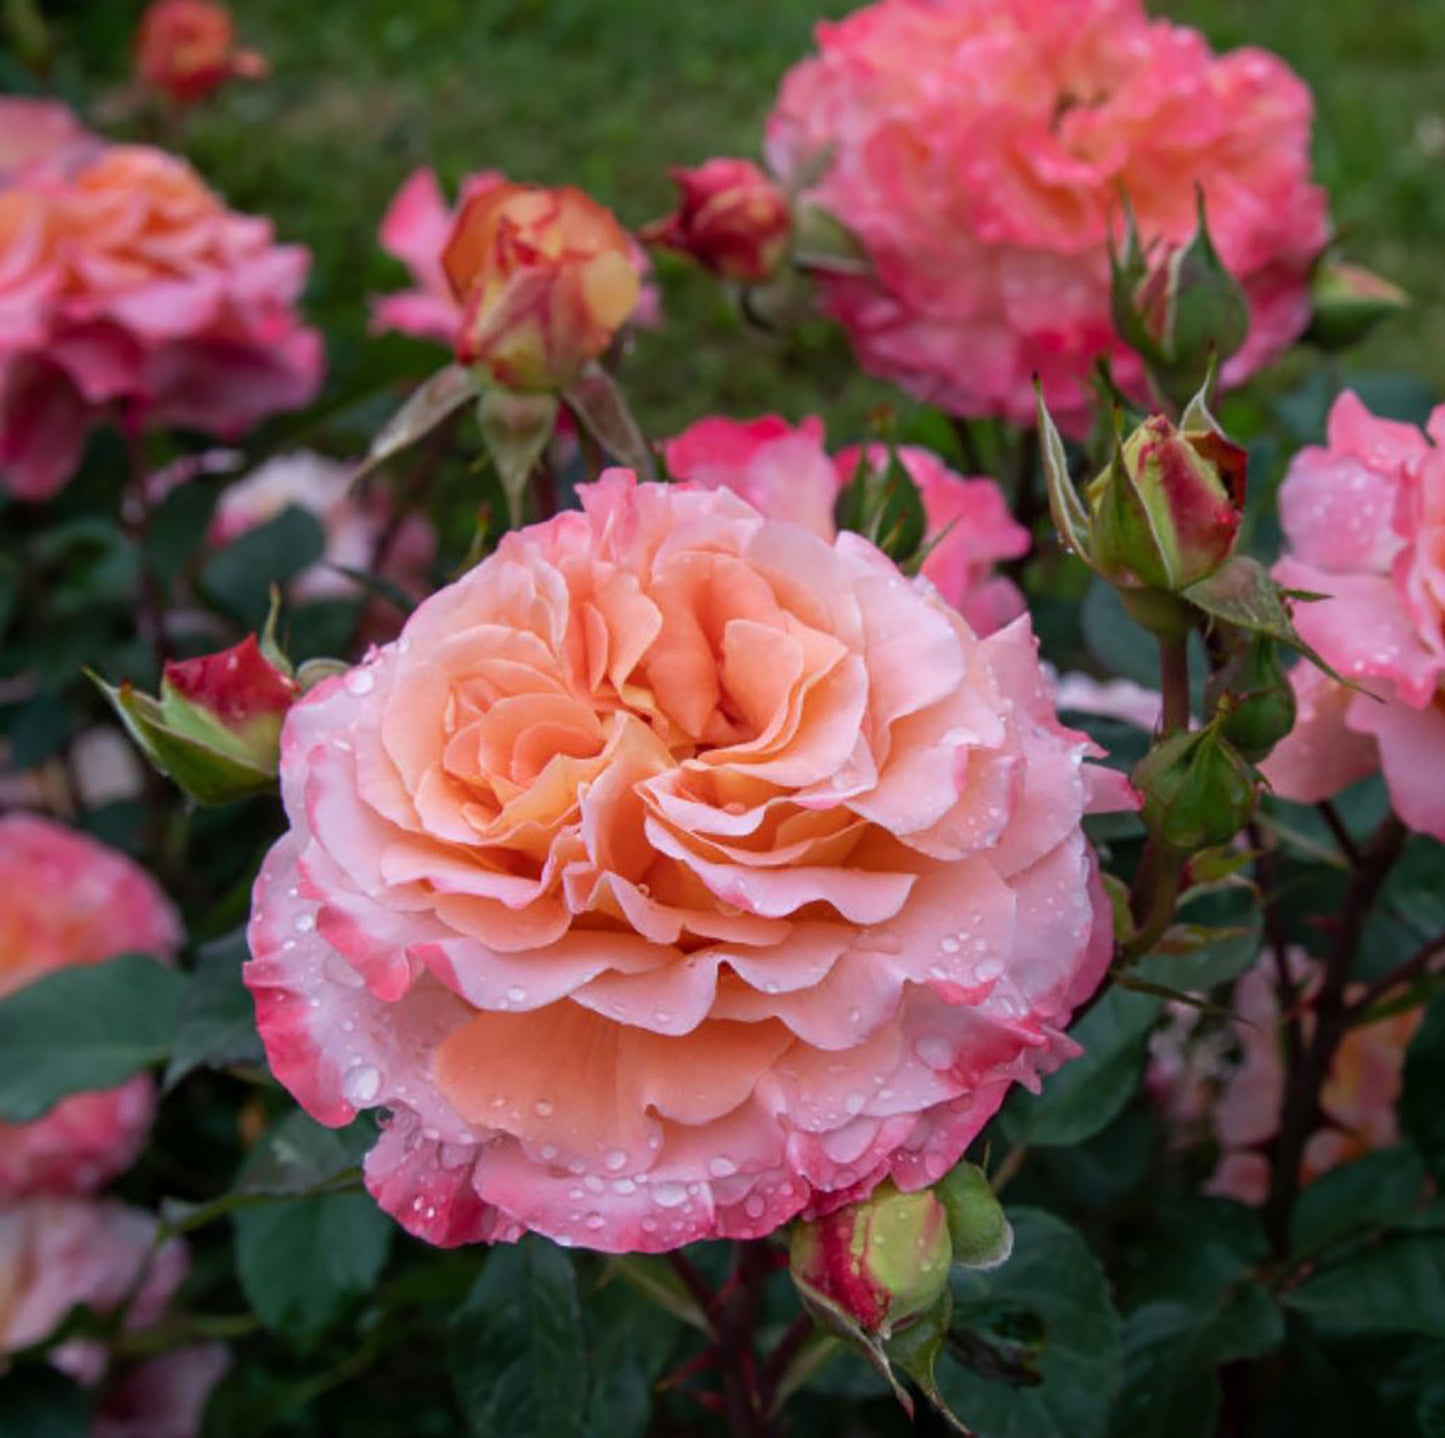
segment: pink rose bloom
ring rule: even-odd
[[[1056,705],[1060,711],[1091,715],[1112,719],[1146,731],[1153,731],[1159,727],[1163,703],[1159,692],[1124,678],[1101,680],[1079,671],[1061,674],[1056,682]]]
[[[0,187],[7,185],[34,166],[60,166],[88,155],[104,143],[88,132],[73,112],[61,102],[17,97],[0,97]]]
[[[1445,407],[1435,410],[1425,435],[1412,426],[1375,418],[1352,392],[1338,398],[1330,415],[1327,447],[1308,447],[1295,457],[1279,495],[1280,516],[1288,548],[1272,572],[1282,585],[1331,597],[1294,606],[1299,633],[1337,670],[1369,693],[1355,693],[1303,662],[1293,672],[1299,710],[1297,725],[1262,768],[1282,797],[1310,804],[1330,797],[1345,786],[1382,768],[1396,812],[1408,826],[1445,841],[1445,493]]]
[[[282,791],[291,827],[266,859],[254,893],[247,975],[273,1072],[319,1122],[336,1126],[375,1106],[390,1112],[365,1170],[372,1195],[413,1233],[437,1244],[514,1239],[526,1230],[604,1251],[660,1251],[709,1237],[752,1237],[866,1194],[886,1176],[914,1191],[949,1169],[1016,1081],[1029,1084],[1077,1050],[1061,1030],[1104,973],[1113,936],[1081,817],[1107,777],[1084,765],[1092,746],[1054,718],[1026,619],[983,639],[924,582],[911,582],[857,535],[827,539],[762,515],[734,494],[688,485],[640,485],[617,469],[580,491],[583,508],[506,536],[494,554],[414,612],[396,642],[314,690],[289,713],[282,741]]]
[[[402,184],[382,220],[378,236],[381,248],[404,264],[413,279],[413,289],[371,299],[373,331],[392,330],[452,347],[457,338],[463,311],[442,268],[441,257],[460,211],[470,198],[508,183],[500,171],[481,171],[462,178],[456,207],[449,206],[433,169],[423,168],[414,171]],[[629,322],[649,329],[661,323],[661,301],[655,284],[646,282],[653,268],[644,248],[629,235],[633,265],[645,281]]]
[[[1248,292],[1253,316],[1248,340],[1225,369],[1225,380],[1236,383],[1281,353],[1309,323],[1307,274],[1329,236],[1325,196],[1310,180],[1311,93],[1278,57],[1251,48],[1216,57],[1198,32],[1146,16],[1141,0],[880,0],[841,21],[818,26],[818,53],[789,72],[768,125],[768,154],[776,174],[797,181],[832,150],[826,173],[808,194],[861,240],[873,273],[822,275],[826,307],[850,332],[862,366],[952,413],[1034,423],[1033,375],[1038,375],[1060,427],[1082,437],[1091,411],[1090,370],[1106,355],[1125,389],[1142,394],[1142,364],[1115,337],[1111,316],[1108,236],[1120,232],[1120,196],[1129,194],[1143,241],[1183,242],[1195,228],[1197,184],[1205,190],[1211,232],[1222,259]]]
[[[319,387],[323,365],[322,337],[300,323],[295,307],[309,264],[304,248],[276,245],[270,221],[231,212],[183,160],[144,146],[109,146],[68,174],[52,166],[33,167],[0,193],[0,479],[21,500],[44,500],[60,489],[80,463],[88,426],[115,416],[131,431],[176,426],[236,439],[266,416],[308,403]]]
[[[18,813],[0,817],[0,889],[6,896],[0,908],[0,998],[49,973],[74,964],[94,963],[128,951],[141,951],[169,960],[182,943],[181,923],[172,905],[148,875],[125,856],[80,833],[38,816]],[[0,1203],[28,1193],[79,1193],[91,1191],[131,1165],[143,1144],[153,1116],[154,1097],[151,1079],[141,1075],[114,1090],[70,1095],[37,1121],[22,1125],[0,1124]]]
[[[665,445],[665,459],[671,475],[711,488],[729,488],[770,517],[801,524],[829,541],[835,534],[833,514],[839,490],[853,478],[861,451],[855,445],[830,460],[824,448],[822,421],[811,417],[795,428],[776,415],[745,422],[721,418],[702,419]],[[997,485],[989,478],[963,479],[934,454],[922,447],[900,446],[896,454],[919,488],[928,520],[927,542],[936,541],[921,570],[979,633],[991,633],[1024,613],[1024,599],[1012,581],[991,574],[996,562],[1021,556],[1030,547],[1027,531],[1014,520]],[[886,449],[873,445],[868,452],[871,463],[886,464]]]
[[[1252,1205],[1262,1202],[1269,1188],[1270,1166],[1266,1151],[1278,1132],[1285,1077],[1282,1033],[1272,970],[1257,964],[1238,981],[1233,1004],[1242,1061],[1225,1083],[1213,1117],[1221,1158],[1208,1190]],[[1406,1049],[1424,1012],[1418,1007],[1352,1030],[1339,1047],[1320,1097],[1326,1123],[1309,1138],[1303,1154],[1301,1178],[1304,1183],[1367,1152],[1393,1145],[1400,1137],[1395,1111]],[[1297,949],[1288,956],[1294,977],[1317,976],[1319,964]],[[1310,1033],[1309,1014],[1303,1028]]]
[[[358,586],[339,569],[370,570],[377,544],[390,525],[391,509],[386,493],[374,488],[364,491],[352,490],[353,467],[311,452],[301,451],[276,457],[223,491],[207,539],[219,547],[274,519],[292,505],[312,514],[323,524],[326,544],[322,560],[298,576],[290,589],[294,597],[304,600],[356,597]],[[430,523],[420,515],[407,516],[388,542],[381,574],[411,596],[418,597],[428,588],[428,570],[435,553],[436,537]]]
[[[104,1316],[114,1313],[143,1278],[126,1315],[126,1330],[142,1331],[159,1321],[188,1267],[185,1249],[176,1239],[167,1242],[151,1257],[156,1222],[151,1215],[114,1203],[79,1199],[34,1198],[0,1209],[0,1356],[44,1341],[77,1305]],[[77,1339],[59,1346],[51,1356],[55,1364],[87,1387],[109,1378],[91,1430],[95,1438],[192,1438],[199,1430],[205,1400],[228,1363],[224,1348],[210,1344],[175,1350],[107,1376],[106,1349],[93,1339]]]

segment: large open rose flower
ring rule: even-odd
[[[234,439],[269,415],[307,403],[319,386],[323,362],[321,336],[300,323],[294,306],[309,265],[305,249],[275,244],[270,221],[231,212],[183,160],[146,146],[110,146],[79,166],[33,165],[0,193],[0,479],[20,499],[43,500],[61,488],[80,462],[88,426],[113,416],[131,430],[179,425]]]
[[[59,968],[97,962],[129,950],[170,958],[181,944],[181,924],[173,907],[149,876],[127,857],[82,834],[37,816],[18,813],[0,818],[0,988],[2,997]],[[31,1124],[0,1124],[0,1203],[26,1193],[79,1193],[92,1190],[134,1162],[149,1128],[154,1108],[152,1080],[142,1075],[114,1090],[72,1095]]]
[[[411,1231],[438,1244],[517,1237],[524,1229],[604,1250],[661,1250],[710,1236],[752,1237],[870,1191],[885,1175],[914,1190],[947,1171],[1016,1081],[1029,1083],[1076,1050],[1061,1028],[1102,976],[1112,932],[1081,818],[1096,783],[1087,740],[1057,723],[1025,619],[983,639],[924,582],[910,581],[865,541],[767,519],[731,492],[640,484],[615,470],[581,491],[583,509],[506,536],[492,557],[418,608],[394,643],[314,690],[290,712],[283,736],[282,789],[291,828],[267,857],[255,890],[246,973],[273,1071],[317,1120],[337,1126],[373,1106],[390,1112],[365,1168],[371,1193]]]
[[[768,127],[768,154],[777,173],[795,181],[826,161],[826,174],[808,193],[862,241],[872,273],[823,275],[825,304],[849,331],[864,367],[955,413],[1034,421],[1033,375],[1038,375],[1060,426],[1078,435],[1088,426],[1090,370],[1098,356],[1110,356],[1116,377],[1132,393],[1142,388],[1141,362],[1116,339],[1111,318],[1108,237],[1120,233],[1120,198],[1128,193],[1144,241],[1183,242],[1195,229],[1197,185],[1205,192],[1211,233],[1225,266],[1242,282],[1251,304],[1250,334],[1223,377],[1236,382],[1280,353],[1308,323],[1307,274],[1329,236],[1325,198],[1310,180],[1311,94],[1280,59],[1252,48],[1216,57],[1198,32],[1147,17],[1139,0],[882,0],[818,31],[819,52],[787,75]]]
[[[1308,664],[1293,670],[1299,714],[1295,729],[1275,750],[1263,771],[1282,797],[1316,803],[1382,767],[1395,811],[1408,826],[1445,840],[1445,519],[1445,407],[1435,410],[1426,431],[1373,416],[1352,392],[1338,398],[1330,415],[1327,447],[1308,447],[1294,459],[1278,498],[1288,548],[1272,572],[1282,586],[1331,597],[1295,605],[1295,621],[1301,634],[1333,667],[1368,693],[1350,690]]]
[[[667,443],[663,452],[671,475],[709,487],[731,489],[769,517],[790,520],[829,540],[835,534],[834,509],[840,488],[851,480],[862,455],[857,446],[828,457],[821,421],[811,417],[795,427],[775,415],[747,421],[713,417],[699,421]],[[958,608],[976,631],[990,633],[1024,613],[1024,599],[1014,583],[992,572],[997,562],[1022,556],[1029,548],[1029,534],[1012,516],[997,484],[990,478],[965,479],[952,471],[937,455],[919,446],[900,446],[895,453],[919,489],[928,520],[928,552],[921,569],[948,602]],[[879,445],[868,450],[869,463],[887,464],[887,452]]]
[[[184,1247],[174,1238],[155,1248],[156,1220],[150,1215],[115,1203],[81,1199],[33,1198],[0,1209],[0,1356],[35,1345],[48,1337],[78,1305],[104,1318],[126,1305],[123,1327],[132,1333],[150,1328],[160,1319],[189,1265]],[[195,1438],[209,1392],[228,1364],[224,1347],[206,1343],[169,1351],[147,1361],[113,1367],[101,1341],[83,1338],[61,1344],[51,1354],[52,1362],[87,1387],[107,1380],[90,1430],[94,1438]]]

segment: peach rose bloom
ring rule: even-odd
[[[32,1198],[0,1209],[0,1355],[30,1347],[46,1339],[76,1306],[81,1305],[102,1316],[110,1315],[134,1294],[124,1320],[127,1332],[143,1331],[157,1324],[189,1266],[184,1246],[172,1239],[152,1253],[156,1225],[152,1215],[111,1202],[69,1198]],[[91,1428],[92,1438],[195,1438],[209,1391],[229,1364],[224,1348],[214,1344],[196,1345],[109,1372],[106,1349],[95,1339],[76,1339],[57,1346],[50,1361],[86,1387],[107,1379]]]
[[[142,17],[136,40],[136,72],[143,86],[181,105],[203,100],[232,78],[261,79],[270,72],[267,60],[256,50],[236,47],[234,22],[230,10],[212,0],[154,0]]]
[[[1327,446],[1306,448],[1295,457],[1278,496],[1287,550],[1272,572],[1281,585],[1331,597],[1295,605],[1295,622],[1301,634],[1334,668],[1368,693],[1349,690],[1309,664],[1293,670],[1299,712],[1296,726],[1262,768],[1282,797],[1311,804],[1382,768],[1395,811],[1409,827],[1445,841],[1445,492],[1445,406],[1434,410],[1426,430],[1374,417],[1353,393],[1345,392],[1331,410]]]
[[[826,161],[826,172],[807,194],[853,232],[871,260],[872,275],[822,274],[825,307],[847,328],[863,368],[954,414],[1035,422],[1032,376],[1040,377],[1053,415],[1069,434],[1082,438],[1092,409],[1092,365],[1107,356],[1125,390],[1143,395],[1142,363],[1113,333],[1108,236],[1122,233],[1120,196],[1128,193],[1144,242],[1182,243],[1196,226],[1196,185],[1205,192],[1211,232],[1224,263],[1243,285],[1252,304],[1249,336],[1224,373],[1234,384],[1277,356],[1304,331],[1309,319],[1308,273],[1329,237],[1325,196],[1310,180],[1311,95],[1281,59],[1253,48],[1216,57],[1197,31],[1147,17],[1141,0],[881,0],[817,31],[818,52],[786,75],[766,135],[774,173],[797,182]]]
[[[611,213],[576,188],[545,189],[506,182],[474,192],[463,203],[441,256],[442,269],[462,314],[455,347],[459,362],[481,366],[502,388],[523,391],[564,389],[584,363],[602,353],[637,306],[641,284],[630,237]]]
[[[833,514],[839,492],[855,475],[861,452],[855,445],[830,458],[825,451],[822,421],[810,417],[795,428],[776,415],[745,422],[713,417],[699,421],[665,444],[664,455],[670,475],[712,488],[730,488],[768,516],[797,522],[830,541],[835,533]],[[1013,519],[1001,491],[991,478],[961,478],[933,453],[919,446],[900,446],[896,454],[919,489],[928,520],[926,543],[932,546],[920,570],[978,632],[990,633],[1024,613],[1024,598],[1012,581],[992,574],[995,563],[1024,555],[1030,546],[1028,532]],[[869,463],[885,465],[888,452],[881,446],[870,446]]]
[[[125,856],[76,831],[35,815],[16,813],[0,818],[0,889],[6,896],[0,908],[0,998],[45,975],[70,965],[95,963],[130,950],[171,959],[183,940],[182,926],[173,906],[147,874]],[[116,1089],[69,1096],[32,1124],[0,1124],[0,1204],[25,1193],[89,1193],[131,1165],[143,1144],[154,1113],[154,1090],[149,1076],[139,1076]]]
[[[130,431],[178,426],[235,439],[268,415],[307,404],[319,388],[324,360],[320,335],[301,324],[294,306],[309,265],[305,249],[274,244],[271,222],[231,212],[184,161],[147,146],[108,146],[79,167],[33,166],[0,193],[0,479],[18,499],[43,500],[57,492],[79,466],[89,425],[115,417]]]
[[[514,1239],[526,1230],[605,1251],[660,1251],[708,1237],[752,1237],[866,1194],[886,1176],[915,1190],[947,1171],[1016,1082],[1029,1084],[1077,1050],[1062,1029],[1102,976],[1113,944],[1110,919],[1080,819],[1091,801],[1122,800],[1090,766],[1088,740],[1057,723],[1025,618],[984,639],[924,581],[911,581],[857,535],[826,537],[763,515],[730,491],[639,483],[617,469],[580,491],[583,509],[505,536],[494,555],[416,610],[395,642],[313,691],[289,713],[282,741],[282,791],[291,828],[267,857],[255,889],[246,972],[273,1072],[320,1123],[345,1125],[362,1109],[383,1109],[383,1134],[365,1164],[370,1192],[412,1232],[436,1244]]]
[[[1277,1134],[1285,1081],[1282,1033],[1272,971],[1258,964],[1238,981],[1233,1005],[1242,1060],[1225,1081],[1213,1117],[1221,1158],[1207,1190],[1254,1205],[1263,1201],[1268,1191],[1271,1170],[1265,1151]],[[1401,1138],[1395,1114],[1406,1049],[1422,1019],[1424,1010],[1415,1008],[1351,1030],[1338,1049],[1320,1098],[1326,1123],[1309,1138],[1302,1157],[1301,1176],[1304,1183],[1367,1152],[1393,1145]],[[1321,966],[1298,949],[1288,955],[1293,976],[1314,980]],[[1307,1013],[1303,1030],[1311,1031]],[[1357,985],[1347,997],[1356,997]]]

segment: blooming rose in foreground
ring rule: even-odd
[[[111,1314],[135,1292],[124,1321],[127,1332],[142,1331],[155,1325],[187,1270],[186,1252],[177,1240],[166,1242],[151,1256],[156,1222],[150,1215],[113,1203],[78,1199],[34,1198],[0,1209],[0,1356],[37,1344],[47,1338],[77,1305],[103,1316]],[[210,1390],[228,1365],[224,1348],[209,1343],[173,1351],[107,1374],[107,1354],[98,1340],[76,1339],[58,1346],[51,1355],[54,1364],[88,1387],[107,1379],[91,1428],[92,1438],[192,1438],[200,1429],[202,1413]]]
[[[1271,969],[1257,964],[1238,981],[1233,1006],[1242,1061],[1227,1079],[1214,1110],[1214,1128],[1222,1153],[1210,1186],[1210,1191],[1251,1203],[1263,1202],[1271,1178],[1267,1148],[1277,1134],[1285,1079],[1281,1023]],[[1351,1030],[1337,1052],[1320,1097],[1325,1122],[1308,1140],[1302,1158],[1302,1181],[1306,1183],[1364,1153],[1397,1143],[1400,1135],[1395,1113],[1406,1049],[1423,1013],[1417,1007]],[[1316,980],[1320,966],[1299,950],[1288,956],[1294,977]]]
[[[602,353],[637,306],[641,286],[630,237],[610,212],[576,188],[545,189],[506,182],[474,191],[463,202],[440,259],[442,268],[462,315],[455,345],[459,361],[480,366],[503,388],[524,391],[563,389],[585,363]]]
[[[392,330],[452,346],[456,341],[463,310],[442,267],[441,257],[458,215],[446,200],[433,169],[424,168],[414,171],[401,186],[383,218],[379,232],[380,247],[407,266],[415,285],[412,289],[371,299],[373,330]],[[631,322],[644,327],[661,323],[660,299],[655,285],[644,282]],[[458,210],[473,196],[508,183],[498,171],[483,171],[462,178]],[[652,269],[645,250],[629,235],[629,249],[638,273],[645,281]]]
[[[947,1172],[1014,1083],[1030,1083],[1076,1050],[1061,1029],[1105,971],[1112,929],[1080,818],[1106,776],[1083,765],[1091,745],[1056,721],[1025,619],[983,639],[925,583],[911,581],[855,534],[828,539],[762,515],[734,494],[686,485],[642,485],[614,470],[580,492],[583,509],[505,536],[494,555],[414,611],[397,641],[313,691],[290,712],[283,735],[282,790],[291,827],[266,859],[255,890],[246,976],[273,1071],[318,1121],[340,1126],[368,1107],[390,1112],[365,1168],[371,1193],[413,1233],[439,1244],[516,1238],[524,1229],[606,1251],[661,1250],[711,1236],[750,1237],[869,1193],[885,1176],[914,1191]]]
[[[136,41],[136,67],[138,78],[148,88],[182,105],[202,101],[231,78],[263,78],[270,70],[265,57],[257,51],[236,47],[233,17],[227,8],[211,0],[154,0],[142,17]]]
[[[1203,187],[1213,242],[1251,301],[1250,334],[1223,374],[1235,383],[1275,357],[1303,332],[1309,320],[1308,272],[1329,237],[1325,197],[1310,179],[1311,94],[1280,59],[1252,48],[1217,58],[1196,31],[1147,17],[1139,0],[883,0],[818,29],[819,52],[787,75],[768,127],[768,155],[776,174],[796,179],[832,152],[825,175],[808,193],[858,237],[871,260],[872,275],[822,274],[826,307],[849,330],[863,367],[952,412],[1033,423],[1035,373],[1062,429],[1079,436],[1088,426],[1091,366],[1107,355],[1123,388],[1141,393],[1142,364],[1115,336],[1111,315],[1108,239],[1121,233],[1120,196],[1128,193],[1143,242],[1181,243],[1193,233],[1197,186]]]
[[[680,193],[676,211],[642,230],[643,239],[686,253],[721,278],[743,284],[760,283],[771,276],[786,255],[793,225],[787,196],[758,166],[744,159],[715,158],[694,169],[674,168],[671,173]]]
[[[114,416],[129,430],[178,426],[235,438],[269,415],[307,403],[319,386],[323,364],[321,336],[300,323],[294,306],[309,264],[305,249],[274,244],[271,222],[231,212],[184,161],[147,146],[109,146],[80,167],[33,166],[0,193],[0,440],[0,478],[19,499],[42,500],[58,491],[80,463],[87,427]]]
[[[830,459],[824,448],[822,422],[811,417],[795,428],[775,415],[747,422],[714,417],[699,421],[668,442],[663,451],[670,474],[712,488],[730,488],[769,517],[789,520],[830,541],[835,535],[834,508],[840,488],[853,478],[861,453],[855,446]],[[1013,518],[997,484],[989,478],[963,479],[929,451],[918,446],[901,446],[896,454],[919,488],[928,520],[928,553],[921,570],[979,633],[990,633],[1024,613],[1024,599],[1012,581],[991,574],[995,563],[1027,553],[1030,536]],[[888,455],[881,445],[869,449],[869,462],[885,465]]]
[[[127,951],[145,952],[164,959],[173,957],[183,938],[179,915],[149,876],[125,856],[80,833],[38,816],[16,813],[0,819],[0,996],[5,996],[50,972],[73,965],[95,963]],[[150,1126],[154,1104],[151,1080],[143,1075],[112,1091],[78,1094],[64,1100],[35,1122],[22,1125],[0,1124],[0,1203],[24,1193],[78,1193],[92,1190],[134,1162]]]
[[[1330,415],[1327,447],[1309,447],[1295,457],[1278,498],[1287,551],[1272,572],[1282,586],[1331,597],[1294,606],[1298,631],[1333,667],[1369,693],[1352,691],[1308,664],[1292,670],[1298,705],[1297,724],[1263,769],[1279,794],[1306,804],[1330,797],[1350,783],[1383,767],[1394,809],[1408,826],[1445,840],[1445,501],[1445,408],[1436,409],[1425,435],[1412,426],[1375,418],[1352,392],[1338,398]]]
[[[370,571],[377,545],[391,524],[391,506],[385,493],[375,488],[364,491],[352,487],[354,467],[311,452],[299,451],[271,459],[243,479],[226,487],[216,508],[208,536],[211,545],[222,546],[277,518],[291,505],[314,515],[324,527],[326,547],[322,559],[296,577],[289,588],[298,601],[355,597],[358,585],[341,570]],[[412,597],[419,597],[427,587],[428,572],[436,547],[435,533],[424,516],[412,514],[401,521],[386,547],[380,573]]]

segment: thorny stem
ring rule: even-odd
[[[1281,1256],[1287,1251],[1290,1219],[1300,1188],[1300,1170],[1305,1144],[1320,1122],[1320,1095],[1341,1042],[1348,1031],[1352,1011],[1344,996],[1367,916],[1404,845],[1406,830],[1393,815],[1381,825],[1362,854],[1345,898],[1320,987],[1311,1006],[1314,1018],[1313,1033],[1298,1062],[1287,1073],[1278,1135],[1273,1146],[1270,1188],[1263,1209],[1264,1223],[1274,1251]]]
[[[1362,861],[1361,853],[1358,847],[1332,801],[1324,800],[1316,806],[1345,858],[1352,867],[1358,868]]]

